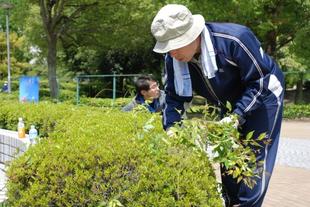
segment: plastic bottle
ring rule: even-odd
[[[31,144],[35,144],[36,143],[36,139],[38,135],[37,129],[36,131],[34,124],[33,126],[32,124],[31,127],[29,131],[29,136],[30,142]]]
[[[23,119],[21,117],[17,120],[19,120],[18,125],[18,137],[21,138],[25,138],[25,127]]]

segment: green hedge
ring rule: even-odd
[[[91,106],[96,107],[109,107],[113,106],[117,108],[121,108],[130,102],[133,98],[117,98],[113,103],[113,99],[107,98],[90,98],[82,97],[80,100],[80,104],[83,105]]]
[[[134,98],[116,98],[113,104],[113,99],[109,98],[91,98],[83,96],[81,96],[80,99],[79,105],[84,105],[98,107],[109,107],[113,106],[117,108],[121,108],[131,101]],[[65,102],[69,104],[76,104],[76,93],[75,91],[65,90],[61,90],[59,96],[59,98],[58,102]],[[19,100],[19,92],[15,91],[10,94],[6,93],[0,93],[0,100],[10,100],[14,101]],[[51,97],[50,99],[49,89],[47,89],[41,88],[39,92],[39,97],[40,101],[47,101],[52,102]]]
[[[109,108],[112,106],[119,109],[121,108],[131,101],[132,98],[116,98],[113,104],[113,100],[109,98],[93,98],[81,97],[79,105],[88,106],[103,108]],[[310,104],[304,104],[300,105],[292,104],[288,104],[284,106],[283,118],[290,119],[310,118]],[[204,108],[205,103],[203,98],[196,96],[193,101],[193,105],[189,111],[189,116],[202,116],[202,112]],[[60,93],[60,100],[69,104],[76,104],[76,95],[74,91],[62,90]],[[16,91],[11,94],[4,93],[0,93],[0,100],[18,100],[18,92]],[[40,100],[50,102],[50,98],[47,89],[40,89]]]
[[[118,201],[125,206],[212,206],[217,207],[222,205],[213,170],[207,157],[190,147],[181,144],[167,145],[165,141],[167,137],[161,128],[160,117],[143,112],[123,113],[118,110],[89,107],[78,107],[70,105],[45,103],[35,104],[20,104],[15,102],[3,101],[0,110],[1,124],[7,128],[12,129],[16,128],[18,116],[24,117],[27,127],[32,123],[38,124],[40,132],[50,137],[41,140],[39,144],[30,147],[25,154],[12,162],[8,170],[8,202],[10,206],[108,206]]]
[[[1,106],[0,113],[0,128],[8,129],[13,130],[17,130],[18,117],[22,117],[24,120],[27,133],[28,132],[31,124],[34,124],[38,129],[41,137],[47,137],[50,133],[54,131],[56,126],[59,121],[71,116],[74,111],[69,105],[61,104],[52,104],[48,102],[40,102],[39,104],[27,103],[19,103],[16,101],[5,100],[0,102]],[[69,110],[73,110],[72,112]]]
[[[310,104],[286,104],[285,106],[284,104],[283,117],[283,118],[288,119],[299,119],[310,118]],[[187,115],[190,117],[199,117],[203,116],[203,111],[205,107],[204,105],[193,105],[188,111]]]
[[[283,117],[289,119],[295,119],[306,118],[310,118],[310,104],[297,105],[293,104],[287,104],[289,105],[284,105],[284,110]]]

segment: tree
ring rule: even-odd
[[[48,75],[49,84],[51,95],[54,99],[58,97],[58,90],[56,70],[57,44],[58,39],[62,34],[65,27],[77,18],[79,17],[82,11],[88,9],[88,8],[97,4],[97,1],[82,2],[78,5],[78,1],[52,0],[39,0],[38,5],[39,3],[40,9],[40,13],[42,20],[43,26],[46,36],[47,44],[48,48],[47,53]]]
[[[242,0],[220,0],[216,1],[208,0],[197,0],[190,4],[193,9],[193,13],[202,13],[207,22],[208,21],[233,22],[246,25],[254,31],[262,43],[263,47],[267,52],[270,55],[276,58],[281,57],[281,48],[289,45],[295,38],[297,33],[308,25],[310,21],[310,5],[309,0],[250,0],[246,1]]]
[[[66,27],[67,27],[79,18],[83,12],[92,7],[96,6],[98,1],[92,0],[21,0],[16,2],[17,9],[23,14],[27,21],[19,23],[20,28],[30,36],[30,33],[34,35],[37,39],[32,38],[32,41],[39,45],[42,52],[46,53],[46,57],[48,73],[48,79],[51,96],[53,99],[57,99],[58,95],[57,72],[56,74],[57,66],[57,47],[60,38],[63,34]],[[25,10],[22,6],[26,6],[29,10]],[[15,13],[19,18],[21,14]],[[33,20],[29,25],[29,19]],[[36,21],[41,18],[41,22]],[[37,32],[42,30],[43,34],[39,32]],[[31,37],[29,37],[30,41]]]
[[[157,4],[153,4],[151,0],[138,1],[130,0],[124,1],[120,0],[118,1],[100,1],[96,7],[84,12],[80,18],[68,27],[65,28],[64,35],[60,36],[65,56],[63,60],[71,70],[78,73],[93,74],[106,74],[115,71],[118,73],[155,73],[159,76],[161,71],[160,63],[163,57],[152,52],[154,41],[150,31],[150,26],[153,16],[155,16]]]
[[[123,73],[135,73],[157,71],[161,71],[162,56],[152,52],[155,41],[150,32],[150,25],[158,9],[170,1],[160,0],[143,0],[139,1],[133,0],[107,0],[103,1],[87,0],[53,0],[13,0],[16,4],[14,22],[20,22],[16,30],[26,35],[31,44],[39,46],[40,50],[47,55],[48,73],[52,96],[57,98],[56,65],[64,66],[74,73],[109,73],[114,68],[118,67],[119,71]],[[262,43],[263,48],[271,55],[279,60],[287,56],[281,49],[292,45],[296,48],[302,48],[307,39],[306,30],[310,21],[310,5],[309,0],[304,1],[298,0],[251,0],[247,1],[239,0],[199,0],[195,1],[187,0],[173,1],[189,7],[193,14],[201,13],[207,21],[232,22],[246,25],[252,29]],[[289,51],[297,54],[297,49]],[[27,16],[26,21],[22,16]],[[28,11],[28,15],[22,14]],[[298,57],[303,55],[298,53]]]
[[[25,39],[23,36],[19,37],[15,32],[11,32],[10,36],[11,62],[11,68],[14,75],[14,76],[18,75],[23,74],[30,70],[30,64],[26,62],[30,59],[27,58],[27,51],[25,47],[26,41],[25,43]],[[7,75],[7,55],[6,38],[5,33],[0,33],[0,79],[4,79]]]

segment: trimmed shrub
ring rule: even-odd
[[[298,104],[289,104],[284,106],[284,110],[283,117],[289,119],[295,119],[306,118],[310,118],[310,104],[296,105]]]
[[[2,123],[10,128],[14,128],[18,116],[23,116],[27,123],[34,122],[41,125],[40,131],[44,131],[50,138],[41,140],[37,145],[30,147],[28,151],[11,163],[8,172],[8,203],[12,206],[107,206],[113,202],[119,202],[125,206],[212,206],[217,207],[222,205],[213,170],[206,155],[201,152],[179,142],[167,144],[166,135],[162,130],[159,116],[139,111],[128,113],[121,112],[114,109],[108,109],[72,106],[64,104],[50,104],[46,103],[34,104],[21,104],[4,102],[0,110],[0,117],[4,117]]]
[[[69,105],[63,104],[52,104],[48,102],[41,102],[37,104],[35,103],[20,103],[16,101],[1,101],[0,120],[0,127],[11,130],[17,130],[18,117],[23,117],[25,123],[26,131],[28,131],[32,123],[39,129],[40,136],[45,137],[55,130],[55,127],[60,120],[64,119],[71,116],[77,109]]]
[[[107,99],[109,98],[102,99],[104,98],[88,98],[84,97],[80,99],[80,104],[89,106],[98,107],[110,107],[112,106],[117,108],[121,108],[127,104],[133,99],[131,98],[119,98],[115,99],[114,103],[113,104],[113,99]]]

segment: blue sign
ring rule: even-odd
[[[37,76],[22,76],[19,80],[19,101],[22,102],[38,102],[39,100],[39,77]]]

